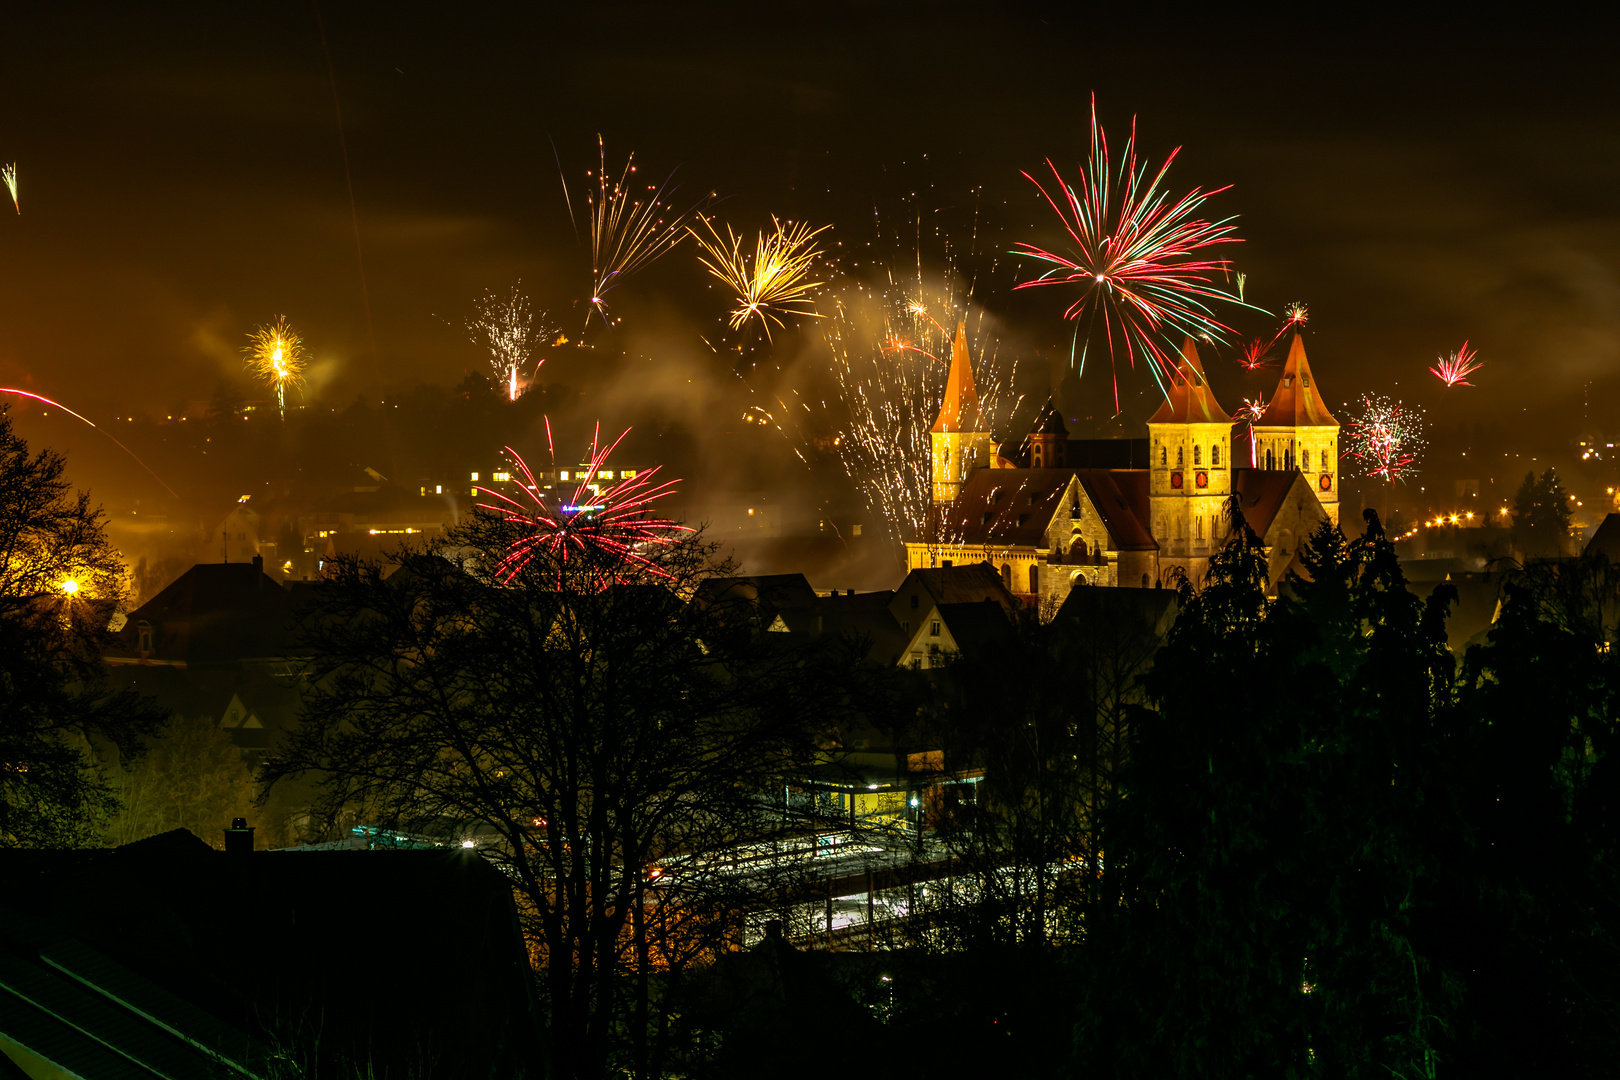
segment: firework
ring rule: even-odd
[[[782,223],[773,216],[773,231],[760,233],[752,257],[743,252],[743,239],[727,227],[727,240],[722,240],[709,219],[699,214],[696,218],[708,229],[708,238],[689,226],[688,231],[703,250],[698,259],[709,271],[736,292],[737,306],[731,311],[729,323],[732,329],[739,329],[751,318],[757,318],[770,340],[770,322],[783,327],[782,314],[817,315],[808,291],[824,283],[806,280],[820,251],[811,241],[828,226],[813,230],[805,223]]]
[[[137,455],[114,436],[86,417],[63,405],[39,394],[12,388],[0,388],[0,394],[10,394],[38,401],[46,405],[63,411],[102,433],[135,460],[174,497],[178,498],[177,493],[171,488]]]
[[[3,181],[9,193],[13,200],[16,213],[20,215],[20,205],[18,201],[17,170],[15,163],[0,167],[0,181]]]
[[[931,427],[941,405],[949,367],[945,360],[955,336],[930,313],[930,307],[945,312],[960,311],[966,303],[949,296],[930,306],[920,302],[920,285],[914,285],[892,301],[880,298],[838,299],[826,327],[842,410],[832,447],[873,513],[887,524],[895,539],[910,540],[923,525],[932,502]],[[978,353],[974,375],[986,416],[1000,412],[1013,374],[997,363],[993,347]]]
[[[702,207],[701,202],[685,210],[675,210],[667,200],[673,195],[672,174],[659,185],[648,185],[640,195],[635,188],[634,154],[629,154],[617,180],[611,179],[606,164],[605,143],[599,134],[599,168],[595,171],[596,188],[586,190],[592,262],[592,281],[588,312],[595,312],[607,324],[607,294],[634,273],[677,246],[687,233],[686,221]],[[574,205],[565,181],[564,191],[571,217]]]
[[[589,572],[598,591],[646,575],[657,578],[671,577],[657,562],[643,553],[649,548],[672,546],[693,529],[676,522],[654,516],[649,508],[654,501],[670,493],[677,481],[654,483],[658,467],[606,485],[598,478],[606,459],[629,432],[628,428],[610,446],[601,446],[599,425],[593,437],[588,468],[582,472],[568,502],[550,503],[526,462],[510,446],[505,449],[523,479],[516,483],[517,499],[483,486],[475,490],[492,501],[477,504],[526,534],[509,544],[493,571],[496,580],[508,585],[538,558],[556,575],[559,590],[571,564]]]
[[[1283,328],[1277,334],[1278,339],[1288,330],[1304,325],[1308,319],[1308,305],[1300,300],[1287,304],[1284,309],[1285,321]]]
[[[1255,426],[1263,416],[1267,407],[1264,398],[1264,393],[1259,393],[1252,399],[1244,398],[1242,407],[1234,413],[1233,420],[1246,425],[1251,450],[1250,463],[1256,462],[1257,457]]]
[[[1272,358],[1269,352],[1275,343],[1276,339],[1268,342],[1260,339],[1256,339],[1241,346],[1238,364],[1247,371],[1257,371],[1272,365]]]
[[[1174,201],[1163,187],[1167,171],[1179,152],[1174,150],[1156,172],[1137,160],[1135,122],[1117,166],[1112,163],[1093,99],[1090,159],[1081,172],[1078,191],[1047,161],[1061,201],[1029,173],[1024,172],[1062,221],[1071,243],[1068,253],[1050,251],[1028,243],[1016,243],[1014,252],[1049,266],[1039,277],[1016,284],[1015,289],[1064,284],[1081,292],[1064,313],[1073,321],[1089,315],[1091,330],[1100,319],[1114,369],[1114,397],[1118,409],[1118,353],[1122,348],[1133,369],[1139,355],[1148,363],[1162,389],[1178,370],[1178,343],[1186,335],[1222,343],[1233,330],[1215,317],[1210,304],[1223,301],[1247,306],[1237,294],[1215,284],[1215,276],[1231,269],[1228,260],[1203,256],[1206,249],[1237,242],[1233,216],[1212,222],[1195,216],[1206,199],[1227,189],[1196,189]]]
[[[288,325],[284,316],[278,316],[277,321],[270,327],[260,327],[248,335],[249,343],[242,351],[247,355],[246,364],[258,377],[270,385],[275,391],[281,416],[285,419],[285,392],[288,385],[303,386],[302,373],[307,365],[300,338]]]
[[[1483,364],[1477,358],[1477,353],[1472,352],[1466,340],[1460,349],[1449,357],[1440,359],[1437,365],[1428,369],[1448,387],[1473,385],[1468,381],[1467,376],[1478,370]]]
[[[547,312],[540,312],[538,326],[528,298],[515,284],[504,298],[488,292],[475,305],[476,317],[467,323],[473,342],[487,348],[492,356],[490,362],[499,383],[504,387],[510,400],[517,399],[522,368],[530,353],[532,343],[537,340],[543,341],[552,332],[546,325]],[[535,372],[545,362],[542,358],[536,365]]]
[[[1403,480],[1416,471],[1416,464],[1425,445],[1422,416],[1399,402],[1379,395],[1363,395],[1361,399],[1362,412],[1351,419],[1344,432],[1344,450],[1341,456],[1356,461],[1363,470],[1362,475],[1385,478],[1391,481]]]

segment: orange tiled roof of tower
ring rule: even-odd
[[[1193,341],[1189,335],[1183,344],[1178,376],[1172,379],[1165,401],[1148,423],[1231,423],[1231,417],[1221,408],[1210,388]]]
[[[940,412],[931,432],[976,432],[985,430],[981,414],[979,399],[973,378],[964,322],[959,321],[952,349],[948,379]]]
[[[1329,412],[1312,376],[1301,335],[1296,330],[1275,394],[1255,427],[1280,427],[1339,426],[1338,422]]]

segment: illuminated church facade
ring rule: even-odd
[[[1007,589],[1031,605],[1058,604],[1075,586],[1171,587],[1181,575],[1201,584],[1211,556],[1230,537],[1232,499],[1267,550],[1273,590],[1310,534],[1324,519],[1338,525],[1338,423],[1328,411],[1311,371],[1301,336],[1295,332],[1274,396],[1255,425],[1236,424],[1215,398],[1193,341],[1186,340],[1164,403],[1147,423],[1147,440],[1073,440],[1051,400],[1039,411],[1029,433],[1015,445],[995,442],[977,396],[964,326],[958,326],[942,408],[931,430],[932,507],[918,536],[906,545],[909,569],[989,563],[998,570]]]

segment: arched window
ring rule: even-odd
[[[1029,593],[1034,594],[1039,594],[1039,568],[1038,564],[1031,564],[1028,570],[1029,586]]]
[[[1275,467],[1274,453],[1273,449],[1268,446],[1265,452],[1265,468],[1272,471]]]
[[[1193,462],[1195,466],[1202,464],[1201,455],[1201,447],[1195,445],[1193,449]]]
[[[1144,572],[1141,579],[1141,588],[1148,588],[1150,583],[1150,576],[1148,573]]]
[[[1212,466],[1219,466],[1221,462],[1221,448],[1219,444],[1212,445],[1211,458],[1211,462]]]
[[[1033,447],[1032,454],[1032,466],[1037,469],[1042,467],[1041,447],[1038,443]]]
[[[1075,538],[1071,544],[1068,556],[1068,561],[1072,563],[1084,562],[1088,555],[1088,551],[1087,546],[1083,538]]]
[[[1195,539],[1202,541],[1204,537],[1204,528],[1203,530],[1204,520],[1203,515],[1200,514],[1195,516]]]
[[[1002,579],[1004,587],[1010,592],[1012,589],[1012,577],[1010,564],[1003,563],[1000,569]]]
[[[1167,465],[1167,448],[1161,446],[1161,466]]]
[[[1310,453],[1308,449],[1302,450],[1301,455],[1302,470],[1308,472],[1310,468]]]
[[[1178,468],[1184,464],[1184,448],[1178,446],[1177,459]]]

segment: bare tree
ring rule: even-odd
[[[299,728],[263,771],[270,783],[307,772],[317,777],[320,817],[329,823],[369,823],[415,838],[476,845],[512,878],[540,974],[554,1072],[568,1076],[601,1076],[627,1032],[632,1072],[650,1075],[651,971],[668,970],[735,937],[739,916],[774,864],[771,845],[783,844],[784,819],[773,779],[795,774],[812,759],[818,734],[839,706],[838,687],[854,660],[833,643],[802,645],[781,634],[761,634],[738,605],[690,603],[700,578],[715,570],[712,547],[699,538],[623,550],[593,545],[556,559],[543,550],[511,578],[489,572],[524,533],[483,514],[453,531],[434,552],[397,555],[391,577],[374,565],[340,561],[306,622],[314,661]]]

